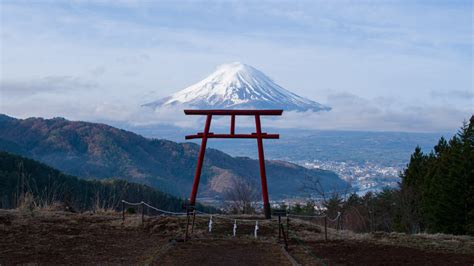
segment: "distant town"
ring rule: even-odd
[[[315,160],[311,161],[305,161],[295,162],[308,168],[313,168],[332,171],[338,174],[341,178],[350,183],[352,187],[352,191],[355,191],[359,194],[364,194],[370,191],[379,191],[386,187],[396,187],[400,179],[399,175],[403,168],[402,166],[381,166],[381,165],[369,162],[360,163],[354,162],[346,162],[328,161]]]
[[[351,184],[351,188],[348,188],[347,191],[338,191],[339,196],[344,197],[344,194],[348,194],[354,192],[361,196],[371,191],[376,192],[380,191],[385,188],[396,188],[401,179],[399,175],[403,168],[402,165],[396,167],[384,166],[369,162],[362,163],[313,160],[311,161],[301,161],[293,162],[308,168],[327,170],[335,172],[343,179]],[[326,209],[322,205],[322,199],[321,195],[314,194],[312,195],[271,200],[272,208],[293,207],[297,205],[305,206],[311,200],[315,205],[315,210],[320,211]],[[219,197],[202,197],[198,201],[225,211],[227,205],[225,200]],[[257,211],[263,210],[263,204],[259,199],[253,205]],[[327,195],[330,197],[333,195]]]

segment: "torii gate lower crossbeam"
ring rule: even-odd
[[[205,115],[206,119],[204,131],[200,132],[195,135],[189,135],[184,138],[189,139],[202,139],[193,185],[190,197],[190,205],[194,206],[195,205],[198,188],[208,139],[211,138],[221,138],[236,139],[240,138],[251,139],[257,139],[260,173],[262,188],[262,196],[263,200],[265,217],[270,220],[271,216],[271,211],[268,194],[263,145],[263,139],[278,139],[280,135],[263,133],[261,129],[261,125],[260,116],[281,116],[284,110],[184,110],[185,115]],[[254,116],[255,118],[256,132],[249,134],[235,134],[235,116]],[[211,121],[213,116],[231,116],[230,134],[215,134],[210,131]]]

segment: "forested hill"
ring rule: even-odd
[[[160,190],[184,197],[188,196],[194,175],[199,146],[192,143],[178,143],[166,140],[148,139],[134,133],[112,127],[104,124],[70,121],[62,118],[48,119],[37,118],[17,119],[0,114],[0,150],[24,155],[52,166],[68,174],[88,178],[117,178],[149,185]],[[204,163],[199,196],[214,196],[224,193],[236,179],[248,179],[258,184],[260,179],[258,161],[247,158],[233,157],[217,150],[208,149]],[[309,179],[318,179],[326,190],[347,188],[348,184],[342,180],[333,172],[307,168],[281,161],[267,161],[267,172],[270,195],[273,199],[286,196],[294,196],[301,193],[302,183]]]
[[[159,208],[174,211],[180,211],[183,201],[176,197],[163,193],[145,185],[132,183],[122,180],[107,180],[97,181],[80,179],[76,177],[64,174],[57,170],[39,162],[5,152],[0,152],[0,208],[16,208],[20,204],[31,204],[41,207],[51,206],[52,203],[60,202],[77,211],[100,209],[116,209],[120,208],[120,203],[122,199],[133,202],[138,202],[143,201],[151,204]],[[199,208],[204,209],[201,205]]]
[[[469,234],[474,235],[474,116],[472,116],[469,123],[465,123],[456,135],[449,140],[442,138],[430,153],[423,153],[420,148],[416,148],[405,171],[401,174],[402,180],[400,194],[400,207],[404,210],[400,218],[400,224],[406,231],[415,232],[438,232],[458,234]]]

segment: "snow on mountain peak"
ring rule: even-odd
[[[308,99],[299,96],[283,88],[277,84],[262,72],[251,66],[238,62],[220,65],[212,74],[197,83],[177,92],[170,96],[157,101],[152,102],[144,105],[154,108],[158,108],[164,106],[178,106],[206,109],[278,109],[301,111],[313,110],[311,111],[330,110],[330,108]]]

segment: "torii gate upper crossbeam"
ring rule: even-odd
[[[281,116],[284,110],[184,110],[185,115],[205,115],[206,117],[204,132],[200,132],[194,135],[189,135],[184,138],[189,139],[195,139],[200,138],[202,139],[193,186],[190,197],[190,205],[195,205],[196,197],[204,159],[205,152],[207,144],[207,139],[212,138],[229,138],[233,139],[242,138],[250,139],[252,138],[257,139],[261,180],[262,186],[262,195],[263,199],[265,216],[267,219],[271,218],[271,212],[268,194],[263,145],[263,139],[279,139],[279,134],[269,134],[262,132],[260,117],[263,116]],[[255,133],[247,134],[235,134],[235,116],[255,116],[256,131]],[[210,132],[212,116],[231,116],[230,134],[217,134]]]

